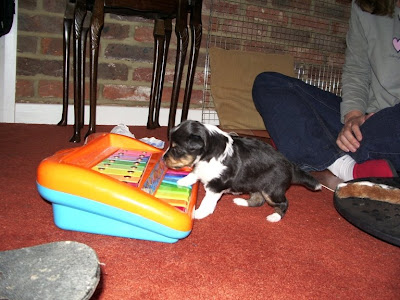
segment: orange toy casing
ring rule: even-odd
[[[155,191],[161,182],[166,169],[162,160],[163,151],[140,141],[120,135],[104,133],[100,135],[83,146],[76,148],[60,151],[42,161],[38,167],[37,176],[37,183],[39,192],[42,196],[53,204],[55,222],[60,227],[66,229],[152,240],[167,242],[174,242],[187,236],[191,231],[193,224],[193,212],[197,197],[198,183],[192,187],[190,198],[184,211],[177,208],[154,196]],[[112,177],[98,172],[91,168],[120,149],[142,151],[152,154],[143,173],[137,187],[133,187]],[[142,190],[145,184],[149,182],[156,186],[154,191]],[[77,217],[86,219],[87,223],[83,220],[76,220]]]

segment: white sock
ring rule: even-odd
[[[336,176],[345,181],[351,180],[354,179],[353,176],[353,170],[356,163],[356,162],[351,156],[347,154],[339,158],[331,165],[327,168],[329,170]]]

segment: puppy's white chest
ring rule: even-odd
[[[226,168],[223,164],[214,158],[207,162],[203,161],[199,161],[196,165],[194,171],[195,173],[202,182],[204,185],[213,179],[220,177],[222,173]]]

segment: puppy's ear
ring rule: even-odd
[[[188,148],[191,150],[198,150],[202,149],[205,145],[203,140],[200,136],[191,134],[188,139]]]

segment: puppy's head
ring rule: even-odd
[[[183,122],[179,125],[171,130],[170,139],[170,146],[164,154],[164,159],[168,168],[176,169],[180,169],[184,167],[192,167],[196,163],[203,153],[206,145],[206,132],[204,125],[199,122],[187,120]]]

